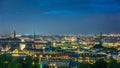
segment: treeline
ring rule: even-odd
[[[38,57],[33,57],[29,56],[25,57],[16,57],[18,56],[14,57],[9,54],[1,54],[0,57],[0,68],[48,68],[50,67],[46,65],[45,67],[45,65],[43,66],[40,65]],[[110,58],[106,60],[102,59],[96,60],[96,62],[92,64],[88,63],[79,63],[78,66],[74,67],[66,67],[69,68],[120,68],[120,63],[115,60],[111,57],[112,58]],[[63,66],[62,68],[64,68]]]
[[[40,66],[38,62],[39,61],[37,57],[34,57],[34,58],[30,56],[24,57],[18,57],[16,56],[14,57],[9,54],[4,54],[0,55],[0,68],[40,68]]]

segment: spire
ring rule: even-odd
[[[102,32],[100,32],[100,41],[99,41],[102,46],[103,40],[102,42],[103,38]]]
[[[36,37],[36,33],[34,31],[34,36],[33,38],[35,41]]]
[[[14,29],[13,38],[16,38],[16,31]]]
[[[100,32],[99,40],[99,44],[97,44],[93,47],[96,48],[104,48],[103,45],[103,39],[102,32]]]
[[[32,47],[35,48],[35,44],[36,34],[34,31],[33,40],[34,42]]]

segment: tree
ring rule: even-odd
[[[104,59],[101,59],[97,60],[94,64],[94,68],[107,68],[107,63]]]
[[[21,60],[20,63],[22,63],[23,68],[32,68],[32,60],[33,62],[32,57],[28,56],[26,58]]]
[[[48,65],[44,65],[43,68],[49,68],[49,66]]]
[[[12,62],[10,64],[9,62],[8,68],[14,68],[14,67],[16,63]]]
[[[34,68],[40,68],[39,64],[37,63],[36,63],[31,67]]]
[[[0,68],[7,68],[10,61],[11,62],[12,61],[12,57],[11,54],[1,54],[0,57]]]
[[[86,63],[83,63],[79,64],[77,68],[91,68],[90,64]]]
[[[118,61],[112,58],[108,59],[111,61],[108,63],[108,67],[111,68],[119,68],[119,63],[117,62]]]
[[[21,63],[16,63],[14,67],[15,68],[23,68]]]

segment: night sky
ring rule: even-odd
[[[31,34],[35,31],[38,34],[75,34],[84,33],[88,33],[92,34],[101,32],[108,33],[120,33],[120,0],[0,0],[0,34],[10,34],[14,29],[20,34]]]

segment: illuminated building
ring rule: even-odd
[[[20,43],[20,49],[22,50],[26,47],[26,43]]]

